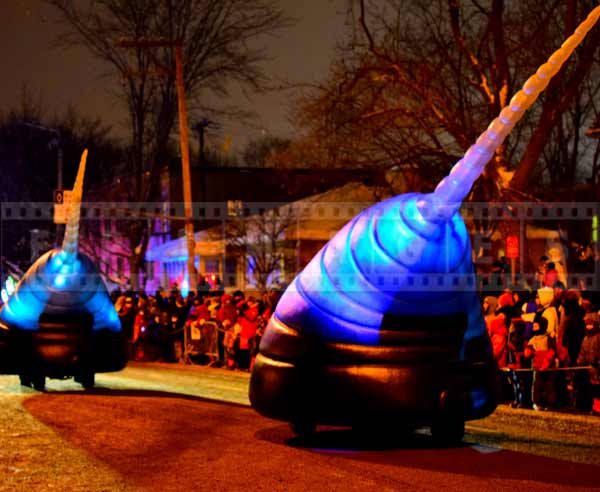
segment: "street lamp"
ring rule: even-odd
[[[54,136],[48,143],[48,148],[57,148],[57,189],[62,189],[63,181],[63,155],[60,132],[58,129],[46,127],[41,125],[25,121],[20,121],[19,124],[38,130],[46,132]]]
[[[198,165],[205,165],[205,133],[206,129],[211,128],[219,128],[219,125],[213,121],[206,118],[204,118],[198,121],[197,121],[193,128],[195,130],[198,132],[199,144],[199,148]]]

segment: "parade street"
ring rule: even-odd
[[[437,491],[498,491],[507,490],[548,491],[600,491],[600,419],[589,416],[515,410],[501,406],[490,418],[468,423],[463,447],[437,449],[426,431],[403,437],[358,435],[347,429],[323,428],[307,442],[295,437],[286,424],[261,417],[249,407],[247,394],[248,374],[198,366],[133,363],[120,373],[98,375],[96,389],[86,392],[70,380],[49,380],[45,394],[20,386],[16,376],[0,376],[0,490],[139,491],[201,490],[222,491]]]

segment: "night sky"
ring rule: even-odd
[[[17,107],[25,84],[36,98],[40,97],[50,116],[55,112],[61,113],[68,104],[72,104],[85,116],[100,116],[104,123],[112,125],[115,136],[123,135],[126,130],[124,113],[110,92],[119,82],[115,72],[110,67],[90,58],[84,48],[74,48],[66,51],[53,48],[51,44],[59,29],[53,9],[39,0],[1,0],[0,5],[0,58],[2,65],[2,89],[0,93],[0,111],[4,112]],[[342,0],[280,0],[286,14],[297,19],[297,25],[280,32],[280,39],[272,40],[269,47],[273,61],[265,65],[267,73],[276,78],[302,82],[318,80],[326,74],[336,41],[340,39],[344,30],[346,1]],[[240,106],[254,110],[260,115],[254,127],[241,127],[229,122],[220,122],[222,127],[219,140],[231,135],[234,148],[239,149],[248,139],[255,138],[265,131],[275,136],[291,136],[294,130],[286,119],[289,95],[284,93],[254,97],[250,102],[240,95],[233,98]]]

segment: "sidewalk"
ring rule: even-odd
[[[564,410],[552,411],[536,411],[532,409],[523,409],[513,408],[508,404],[499,404],[493,415],[515,419],[521,418],[527,420],[534,419],[537,421],[552,422],[559,421],[591,425],[596,426],[600,432],[600,417],[580,412]],[[223,368],[210,367],[202,365],[159,362],[146,362],[130,361],[128,367],[137,369],[150,368],[177,371],[184,373],[208,376],[212,379],[216,377],[223,380],[229,380],[238,386],[249,383],[250,373],[237,370],[230,370]]]
[[[124,370],[114,373],[99,374],[97,380],[100,385],[104,382],[111,387],[130,390],[134,388],[145,390],[162,391],[175,394],[187,395],[246,406],[249,406],[248,389],[250,373],[192,364],[187,364],[156,362],[146,362],[130,361]]]
[[[182,371],[201,374],[204,373],[213,373],[230,376],[233,379],[245,379],[249,380],[250,376],[250,372],[246,372],[238,370],[231,370],[220,367],[210,367],[206,365],[194,364],[187,364],[167,362],[153,362],[129,361],[126,367],[139,368],[148,367]]]
[[[502,404],[489,416],[481,420],[471,421],[466,424],[467,440],[502,449],[525,452],[582,463],[600,465],[600,417],[584,414],[570,413],[563,411],[537,411],[526,409],[515,409],[506,404]]]
[[[561,420],[565,422],[582,423],[597,426],[600,430],[600,416],[592,415],[588,413],[568,410],[558,410],[536,411],[532,409],[523,409],[513,408],[508,404],[499,404],[495,412],[496,413],[502,415],[509,415],[513,417],[520,416],[527,418],[534,418],[538,420],[551,421]]]

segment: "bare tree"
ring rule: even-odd
[[[0,192],[1,202],[38,202],[38,206],[47,206],[52,202],[53,191],[57,186],[59,168],[64,172],[63,184],[72,185],[82,150],[87,147],[92,155],[88,161],[86,184],[101,182],[107,174],[105,162],[119,162],[122,153],[118,143],[108,137],[110,127],[105,126],[99,119],[89,119],[80,115],[73,107],[67,107],[64,113],[48,116],[47,106],[42,97],[34,95],[24,86],[19,104],[0,116],[0,166],[4,170]],[[26,267],[38,256],[33,251],[44,252],[53,244],[58,244],[63,237],[54,237],[58,229],[46,223],[42,224],[39,219],[1,221],[2,254]],[[47,234],[52,238],[49,245],[39,239]]]
[[[268,135],[262,136],[264,137],[249,141],[243,150],[242,155],[244,164],[249,167],[267,167],[273,164],[272,157],[274,154],[284,152],[290,145],[290,141],[289,139]]]
[[[81,225],[80,234],[80,247],[83,252],[88,255],[97,267],[101,274],[104,274],[105,279],[112,282],[116,280],[123,281],[119,277],[119,273],[115,267],[110,263],[110,259],[117,257],[121,257],[123,262],[129,258],[123,251],[127,251],[127,245],[120,242],[118,238],[112,236],[109,231],[103,228],[101,222],[104,219],[88,217]],[[110,236],[110,241],[105,240]]]
[[[421,175],[424,189],[433,188],[498,113],[516,90],[561,42],[572,33],[578,22],[595,6],[595,2],[584,0],[540,2],[526,0],[522,2],[459,0],[360,0],[351,3],[350,14],[353,28],[344,44],[340,48],[329,77],[323,84],[304,90],[297,119],[310,131],[309,137],[328,147],[331,161],[339,165],[394,166]],[[474,188],[473,198],[486,200],[509,196],[521,198],[529,192],[530,180],[551,155],[542,153],[550,140],[560,136],[562,149],[569,148],[568,161],[575,164],[581,161],[580,133],[588,126],[593,116],[591,98],[596,97],[599,85],[598,66],[592,63],[600,45],[600,30],[597,25],[585,42],[552,82],[538,104],[533,107],[499,150]],[[516,169],[509,186],[499,178],[499,169]],[[572,180],[576,173],[572,168],[567,174]],[[581,91],[585,84],[592,85],[591,90]]]
[[[267,81],[260,64],[266,59],[265,50],[258,43],[265,35],[272,35],[289,23],[273,0],[99,0],[92,2],[76,2],[72,0],[45,0],[56,7],[67,29],[59,41],[65,45],[80,44],[88,48],[95,57],[106,62],[123,77],[121,96],[127,105],[131,129],[131,165],[133,182],[127,200],[141,202],[156,200],[159,196],[160,169],[166,165],[168,158],[168,144],[177,113],[177,97],[175,85],[174,54],[171,48],[164,48],[124,50],[115,43],[121,38],[163,38],[182,41],[184,49],[184,83],[187,98],[192,100],[201,114],[221,113],[234,114],[234,107],[209,108],[200,97],[202,93],[209,92],[219,95],[221,100],[226,100],[231,83],[241,84],[245,91],[259,91],[265,89]],[[130,259],[131,283],[134,288],[138,288],[138,273],[143,263],[148,237],[145,221],[131,221],[129,236],[131,254]]]
[[[246,258],[248,275],[247,281],[254,282],[260,291],[265,291],[274,274],[282,275],[278,281],[282,282],[284,272],[295,273],[295,241],[292,235],[294,228],[297,224],[298,216],[293,204],[289,204],[282,207],[268,210],[259,210],[257,214],[245,217],[241,216],[229,219],[226,224],[225,235],[228,250],[239,257]]]

